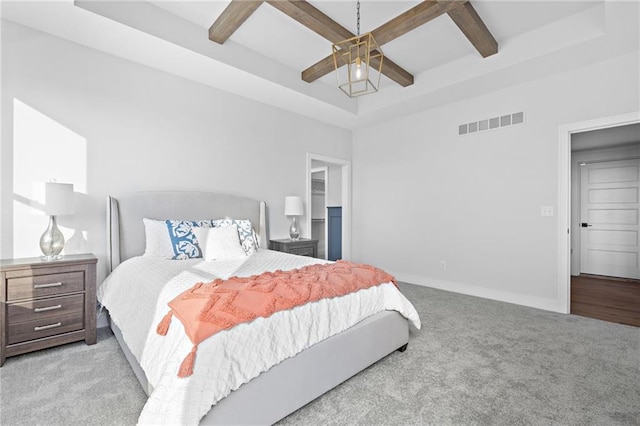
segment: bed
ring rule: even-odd
[[[294,356],[288,357],[240,386],[215,403],[201,420],[199,424],[273,424],[392,352],[406,349],[409,336],[409,316],[419,328],[417,314],[408,301],[404,316],[394,310],[384,310],[369,316],[346,329],[306,348]],[[266,206],[263,202],[229,194],[201,192],[170,192],[159,191],[127,194],[117,197],[107,197],[107,226],[108,238],[107,269],[110,274],[105,283],[131,265],[144,262],[141,257],[145,250],[145,231],[142,218],[191,220],[197,218],[239,218],[252,220],[261,248],[251,261],[258,265],[263,261],[268,261],[279,267],[295,262],[311,262],[313,260],[265,250],[268,239]],[[140,364],[140,349],[125,338],[127,327],[132,327],[126,315],[117,313],[115,306],[108,306],[111,328],[126,357],[147,395],[154,396],[154,389]],[[193,262],[173,261],[171,268],[179,264],[205,274],[214,266]],[[149,271],[155,270],[157,266],[147,266]]]

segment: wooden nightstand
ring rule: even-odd
[[[87,344],[96,344],[96,268],[97,258],[91,254],[69,255],[60,260],[52,261],[43,261],[38,258],[0,260],[0,367],[8,357],[84,339]]]
[[[318,249],[318,240],[300,238],[297,242],[290,239],[286,239],[270,240],[269,249],[284,252],[297,255],[313,257],[317,257]]]

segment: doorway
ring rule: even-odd
[[[559,280],[560,310],[569,313],[637,326],[640,319],[640,309],[635,309],[629,300],[640,300],[640,276],[639,271],[640,259],[638,251],[640,228],[638,224],[640,201],[640,118],[637,113],[560,127],[560,177],[567,177],[567,192],[563,193],[562,178],[559,189],[559,236],[560,269]],[[567,153],[567,164],[562,161],[562,153]]]
[[[318,239],[320,248],[320,237],[323,233],[320,229],[324,230],[324,259],[337,260],[332,257],[330,253],[336,253],[336,244],[339,249],[339,258],[350,261],[351,249],[351,164],[348,160],[311,153],[307,153],[306,181],[307,191],[306,197],[309,214],[307,215],[304,233],[307,238]],[[314,197],[314,185],[318,190],[321,186],[320,182],[313,183],[324,173],[325,178],[324,183],[324,197],[320,197],[318,192]],[[336,233],[336,221],[335,214],[336,210],[340,211],[339,226],[339,233]],[[324,218],[324,223],[313,218],[319,219]],[[333,213],[330,221],[329,212]],[[322,213],[318,210],[322,209]]]

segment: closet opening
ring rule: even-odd
[[[304,232],[306,238],[318,240],[318,257],[329,260],[350,259],[351,253],[351,214],[351,184],[350,161],[342,159],[307,153],[307,207],[306,224]]]

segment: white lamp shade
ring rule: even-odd
[[[74,214],[74,193],[73,184],[47,182],[45,185],[45,209],[46,213],[53,216]]]
[[[299,216],[303,215],[303,203],[301,197],[297,196],[285,196],[285,216]]]

